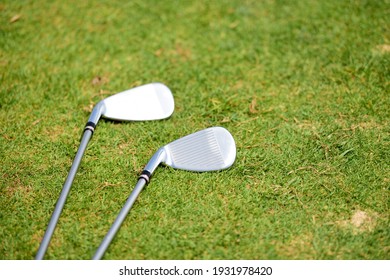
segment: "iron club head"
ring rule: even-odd
[[[219,170],[228,168],[234,163],[236,155],[236,149],[234,140],[229,131],[221,127],[211,127],[186,136],[172,142],[163,147],[165,151],[166,157],[163,162],[165,164],[174,168],[179,169],[202,172]]]
[[[150,120],[154,120],[168,118],[173,113],[174,107],[174,100],[170,89],[166,86],[160,83],[153,83],[141,86],[116,94],[107,98],[102,101],[104,105],[104,109],[102,113],[102,116],[109,119],[118,120],[131,120],[135,121]]]
[[[148,182],[152,174],[159,164],[163,163],[174,168],[199,172],[214,171],[228,168],[234,163],[236,156],[236,149],[235,142],[229,131],[221,127],[211,127],[186,136],[170,143],[159,149],[153,156],[142,173],[141,178],[144,178]]]
[[[94,108],[88,121],[87,126],[91,127],[92,131],[101,117],[114,120],[125,121],[142,121],[164,119],[169,117],[174,112],[174,101],[173,96],[169,88],[163,84],[159,83],[151,83],[115,94],[99,102]]]

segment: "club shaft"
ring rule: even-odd
[[[52,215],[41,243],[37,253],[35,259],[39,260],[43,259],[57,224],[62,211],[76,174],[87,146],[91,138],[92,134],[91,130],[85,130],[82,138],[77,152],[67,177],[62,189],[60,196],[56,204],[55,209]]]
[[[125,219],[131,208],[142,190],[146,183],[146,179],[141,178],[138,181],[134,189],[128,198],[125,204],[118,215],[116,219],[97,250],[94,255],[92,259],[94,260],[98,260],[102,258],[105,252],[110,244],[112,240],[115,236],[121,225]]]

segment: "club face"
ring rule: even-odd
[[[225,129],[221,127],[214,127],[202,130],[179,139],[168,144],[164,148],[166,156],[164,163],[174,168],[200,172],[213,171],[225,169],[229,167],[234,163],[236,156],[236,148],[234,140],[231,134]]]
[[[107,98],[102,101],[104,106],[102,116],[109,119],[123,121],[138,121],[155,120],[167,118],[173,113],[174,107],[174,100],[170,89],[161,83],[151,83],[128,90],[114,95]]]

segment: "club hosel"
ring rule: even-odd
[[[100,101],[93,109],[84,129],[84,131],[89,130],[93,133],[100,118],[104,111],[105,107],[104,102],[102,101]]]
[[[152,157],[147,164],[139,177],[139,179],[143,179],[147,182],[145,183],[149,183],[150,180],[153,173],[160,163],[164,161],[166,158],[166,152],[164,148],[165,147],[161,148],[152,156]]]

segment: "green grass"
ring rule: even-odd
[[[34,257],[78,146],[83,127],[95,103],[107,96],[138,85],[159,81],[169,86],[175,96],[175,113],[169,120],[155,122],[119,123],[101,120],[87,150],[46,256],[50,259],[88,259],[92,256],[135,184],[139,173],[153,153],[161,146],[185,135],[210,126],[223,126],[231,132],[237,144],[237,160],[231,169],[214,173],[192,173],[160,166],[148,187],[143,191],[106,254],[106,259],[390,259],[389,191],[390,135],[390,55],[389,1],[275,1],[112,1],[6,1],[0,5],[0,259],[30,259]]]

